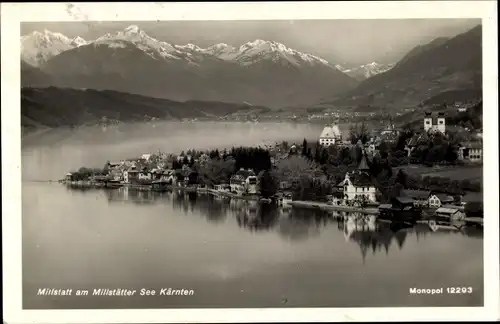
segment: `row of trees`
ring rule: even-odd
[[[236,170],[239,170],[241,168],[247,169],[251,169],[258,173],[258,172],[271,169],[272,166],[270,152],[267,150],[262,148],[244,147],[238,147],[236,148],[232,148],[229,153],[235,161]]]
[[[407,174],[404,170],[399,170],[396,176],[396,182],[402,184],[405,188],[412,189],[417,189],[433,191],[446,193],[452,195],[461,195],[465,193],[465,191],[480,192],[482,191],[481,184],[479,181],[472,181],[468,179],[460,180],[452,180],[448,178],[442,177],[425,176],[423,177]]]
[[[333,184],[323,178],[315,178],[304,176],[302,176],[293,188],[292,195],[293,200],[315,201],[319,201],[323,202],[326,201],[327,196],[331,194],[333,190]]]
[[[82,167],[78,169],[78,171],[71,172],[72,176],[71,175],[72,180],[77,181],[85,181],[89,179],[90,177],[95,176],[102,176],[107,174],[106,170],[105,169],[95,168],[90,168]]]

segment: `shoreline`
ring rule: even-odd
[[[235,199],[250,201],[262,201],[266,199],[255,195],[244,196],[225,191],[217,191],[213,189],[206,188],[188,187],[167,185],[164,190],[155,190],[149,185],[125,184],[121,184],[110,187],[103,185],[98,185],[89,181],[76,183],[68,183],[60,180],[59,182],[70,188],[77,188],[102,189],[115,190],[123,188],[129,188],[135,190],[141,191],[164,192],[178,190],[178,191],[195,193],[200,194],[210,194],[217,197],[225,197]],[[318,210],[354,213],[360,213],[364,215],[370,215],[377,216],[377,220],[384,221],[378,217],[380,214],[378,208],[370,207],[366,208],[356,207],[331,205],[322,202],[308,201],[301,201],[297,200],[288,202],[278,207],[283,208],[314,209]],[[462,226],[457,228],[472,226],[478,226],[483,227],[483,219],[472,217],[465,217]],[[429,219],[420,219],[415,222],[424,224],[432,221]],[[455,226],[445,225],[437,225],[438,228],[444,228],[451,227],[455,228]]]
[[[300,208],[315,209],[319,209],[327,211],[333,211],[356,212],[371,215],[378,215],[379,213],[378,208],[362,208],[345,206],[341,206],[329,205],[325,203],[320,202],[308,201],[292,201],[288,203],[293,207]]]

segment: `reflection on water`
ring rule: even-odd
[[[266,139],[287,140],[295,136],[316,138],[322,126],[245,124],[167,124],[155,127],[122,125],[116,129],[107,128],[106,133],[83,129],[66,132],[44,133],[39,139],[45,146],[24,145],[22,150],[23,308],[55,308],[72,309],[79,308],[298,307],[467,306],[480,306],[483,302],[483,247],[482,232],[470,227],[460,231],[439,230],[433,233],[426,225],[420,224],[412,228],[399,228],[362,215],[350,215],[303,209],[280,209],[273,205],[176,191],[161,193],[126,189],[106,190],[69,190],[60,184],[36,183],[27,180],[57,179],[70,170],[82,166],[101,167],[105,161],[125,158],[160,149],[169,152],[209,146],[254,145]],[[141,297],[40,297],[35,293],[40,287],[86,289],[103,288],[158,289],[164,287],[194,289],[196,295],[183,298]],[[472,286],[475,292],[468,295],[447,296],[409,295],[409,287],[447,287]]]
[[[313,209],[280,208],[276,205],[244,200],[177,190],[162,193],[147,191],[140,191],[124,187],[116,190],[103,190],[110,204],[123,203],[130,203],[139,205],[158,204],[171,204],[173,209],[181,211],[185,214],[192,213],[202,216],[210,223],[216,224],[225,222],[230,217],[236,219],[237,226],[251,232],[267,231],[274,232],[285,240],[296,241],[302,241],[318,235],[322,229],[330,226],[335,228],[344,235],[346,241],[359,245],[363,262],[371,249],[373,255],[382,251],[388,254],[392,245],[396,249],[402,250],[408,235],[414,236],[418,242],[430,235],[463,235],[473,238],[483,238],[483,229],[469,227],[458,230],[443,229],[433,232],[427,224],[418,224],[409,228],[404,228],[397,224],[377,221],[377,216],[358,213],[324,211]]]
[[[400,228],[376,221],[373,216],[328,212],[295,208],[284,210],[274,205],[177,191],[161,193],[123,188],[112,190],[70,190],[60,184],[23,183],[23,295],[25,308],[130,308],[201,307],[345,307],[371,306],[476,306],[482,304],[482,232],[472,228],[461,231],[431,231],[427,225],[419,224],[412,228]],[[192,288],[197,291],[190,299],[134,298],[73,298],[37,297],[35,291],[41,287],[69,287],[84,289],[100,287],[137,289],[162,286]],[[456,286],[469,285],[474,287],[475,294],[459,296],[416,296],[407,294],[410,287]]]

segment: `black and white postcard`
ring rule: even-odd
[[[499,318],[498,99],[497,13],[495,1],[364,2],[144,3],[2,3],[2,144],[4,323],[238,322],[315,321],[495,320]]]

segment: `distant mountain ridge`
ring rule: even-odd
[[[35,31],[30,34],[21,37],[21,59],[30,65],[37,66],[44,63],[51,58],[65,51],[81,46],[85,45],[89,43],[79,36],[71,39],[60,33],[55,33],[46,29],[42,32]]]
[[[374,62],[365,64],[352,68],[344,68],[341,66],[337,66],[337,68],[346,74],[356,79],[357,80],[362,81],[373,76],[378,74],[383,73],[391,69],[395,64],[381,64]]]
[[[252,112],[256,114],[269,111],[267,107],[252,106],[244,104],[235,104],[219,102],[203,102],[199,101],[179,102],[163,99],[153,98],[107,90],[101,91],[90,89],[86,90],[66,89],[50,87],[46,88],[21,88],[21,123],[23,127],[32,128],[48,127],[53,128],[61,126],[75,126],[98,123],[104,120],[114,120],[122,122],[147,121],[153,118],[164,120],[178,120],[186,118],[194,118],[220,116],[243,112],[248,113]]]
[[[371,77],[360,83],[356,88],[341,95],[329,103],[338,107],[356,106],[361,105],[388,108],[388,109],[415,106],[442,92],[466,90],[470,93],[475,93],[482,88],[482,30],[480,24],[466,32],[451,38],[438,38],[428,44],[417,46],[391,68],[385,72]],[[322,104],[328,103],[325,99]]]
[[[51,78],[44,84],[36,83],[26,75],[22,75],[22,85],[27,86],[54,86],[61,87],[107,89],[181,101],[192,100],[244,102],[273,107],[308,105],[328,95],[340,93],[355,87],[359,82],[340,71],[333,65],[319,57],[292,49],[280,43],[258,39],[236,47],[221,43],[203,49],[193,44],[175,45],[154,39],[136,26],[132,25],[117,33],[104,35],[93,41],[86,41],[82,39],[71,40],[56,33],[45,32],[43,38],[52,41],[54,49],[45,43],[40,46],[40,53],[36,53],[35,46],[23,47],[22,59],[28,63],[37,61],[39,69]],[[25,44],[42,44],[30,38],[39,39],[37,32],[22,37]]]

